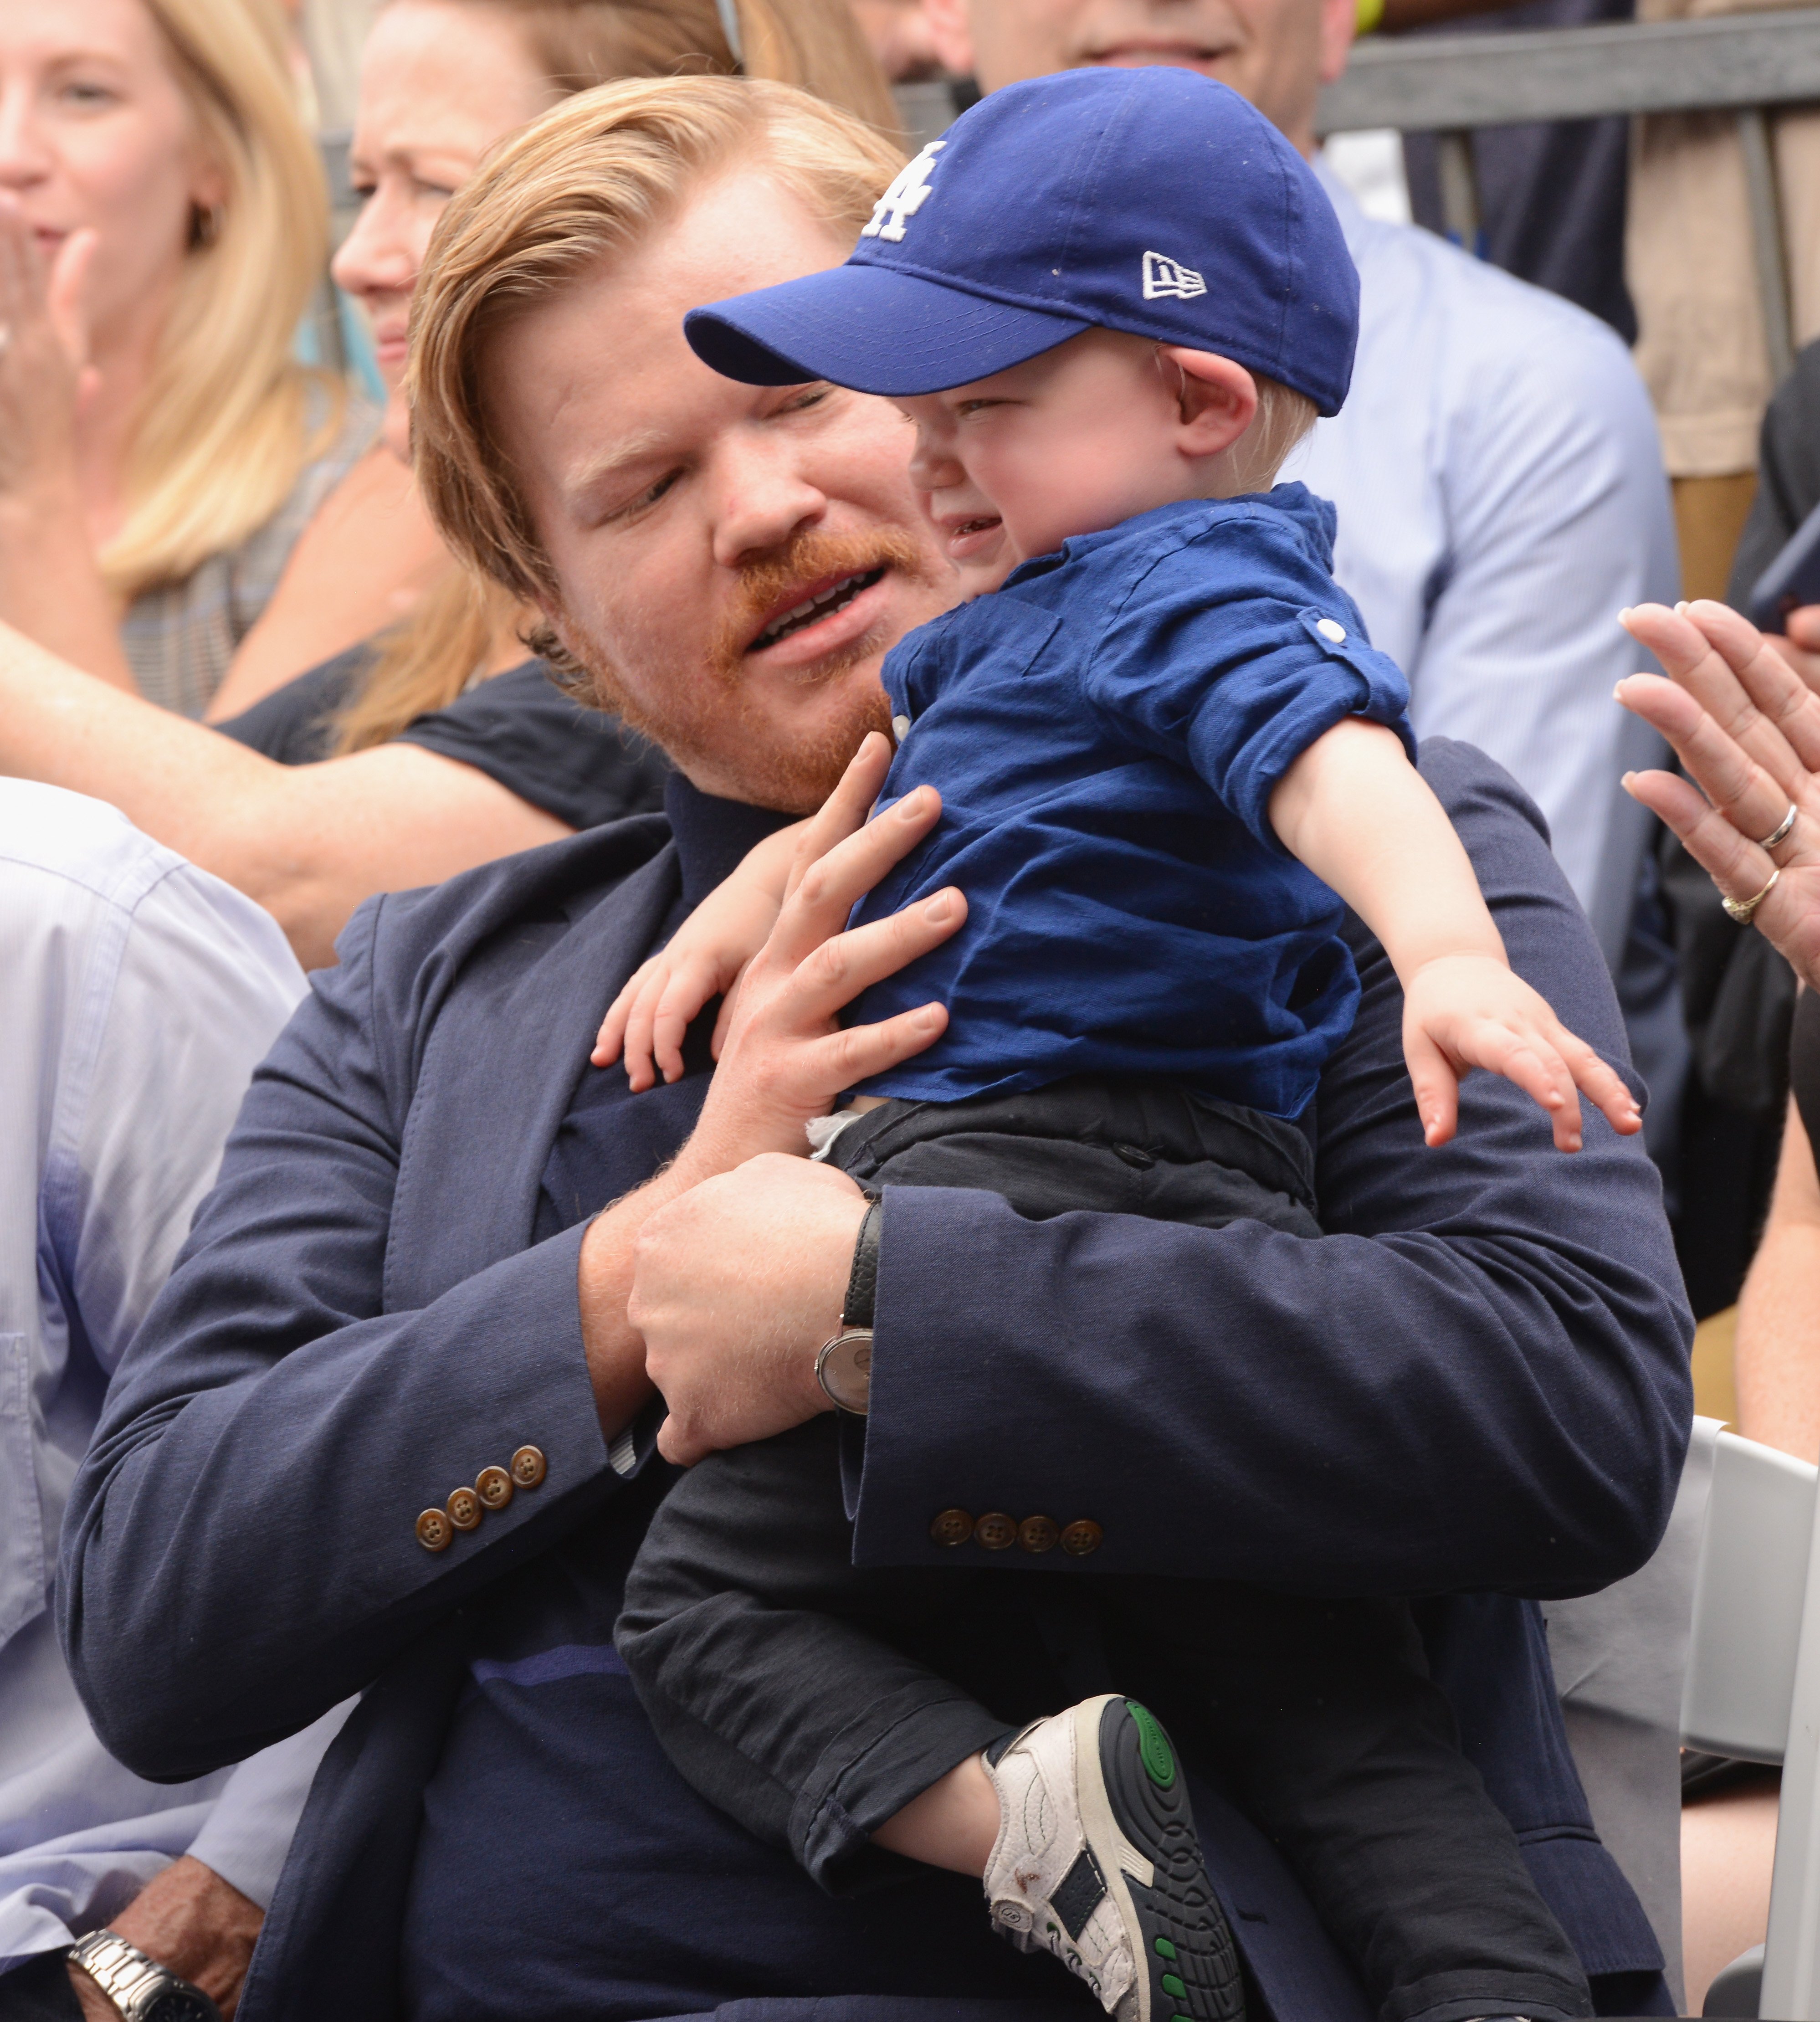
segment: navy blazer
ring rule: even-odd
[[[601,1009],[651,947],[679,888],[665,823],[640,816],[363,907],[256,1079],[180,1265],[121,1367],[71,1495],[58,1588],[71,1668],[103,1739],[132,1768],[165,1779],[199,1775],[292,1732],[354,1691],[367,1693],[320,1772],[255,1959],[242,2016],[381,2017],[395,2013],[398,1937],[423,1790],[464,1672],[462,1608],[617,1493],[583,1358],[575,1278],[582,1228],[530,1247],[541,1176]],[[1556,1155],[1541,1112],[1505,1081],[1474,1075],[1453,1147],[1424,1148],[1400,1053],[1400,995],[1381,951],[1355,920],[1347,928],[1364,985],[1360,1018],[1323,1075],[1315,1125],[1325,1239],[1300,1241],[1246,1223],[1216,1232],[1094,1214],[1026,1223],[991,1195],[904,1188],[888,1195],[873,1384],[855,1540],[863,1563],[954,1563],[928,1529],[944,1507],[1092,1516],[1105,1537],[1091,1559],[996,1554],[1006,1578],[1154,1570],[1321,1592],[1426,1595],[1428,1646],[1464,1739],[1591,1974],[1636,1974],[1661,1963],[1641,1910],[1593,1834],[1562,1729],[1534,1597],[1592,1591],[1639,1565],[1666,1524],[1690,1424],[1689,1316],[1650,1162],[1589,1111],[1585,1152]],[[1461,832],[1517,968],[1627,1074],[1622,1024],[1602,960],[1526,797],[1482,754],[1435,739],[1422,766]],[[1209,1795],[1209,1856],[1264,1991],[1300,2022],[1359,2015],[1359,1999],[1266,1846]],[[549,1478],[438,1557],[418,1546],[415,1516],[521,1441],[544,1450]],[[986,2017],[1029,2006],[866,1998],[841,2015]],[[736,2002],[775,2022],[807,2002]]]

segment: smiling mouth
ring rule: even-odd
[[[750,651],[763,651],[841,608],[883,578],[886,568],[883,565],[837,579],[822,591],[779,614],[758,633],[747,650]]]

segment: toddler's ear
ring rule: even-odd
[[[1253,376],[1242,365],[1220,355],[1171,345],[1158,345],[1158,365],[1177,405],[1183,454],[1197,457],[1217,454],[1232,446],[1250,425],[1258,407],[1258,394]]]

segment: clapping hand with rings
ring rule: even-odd
[[[1674,750],[1688,777],[1652,770],[1625,776],[1625,789],[1667,823],[1713,880],[1734,922],[1761,930],[1809,984],[1820,981],[1820,705],[1818,695],[1753,626],[1726,606],[1705,600],[1675,608],[1644,604],[1622,614],[1626,630],[1660,660],[1669,678],[1638,673],[1618,684],[1617,699],[1660,732]]]

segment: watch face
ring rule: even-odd
[[[144,2022],[210,2022],[216,2013],[211,2004],[193,1991],[169,1989],[156,1995],[140,2012]]]

